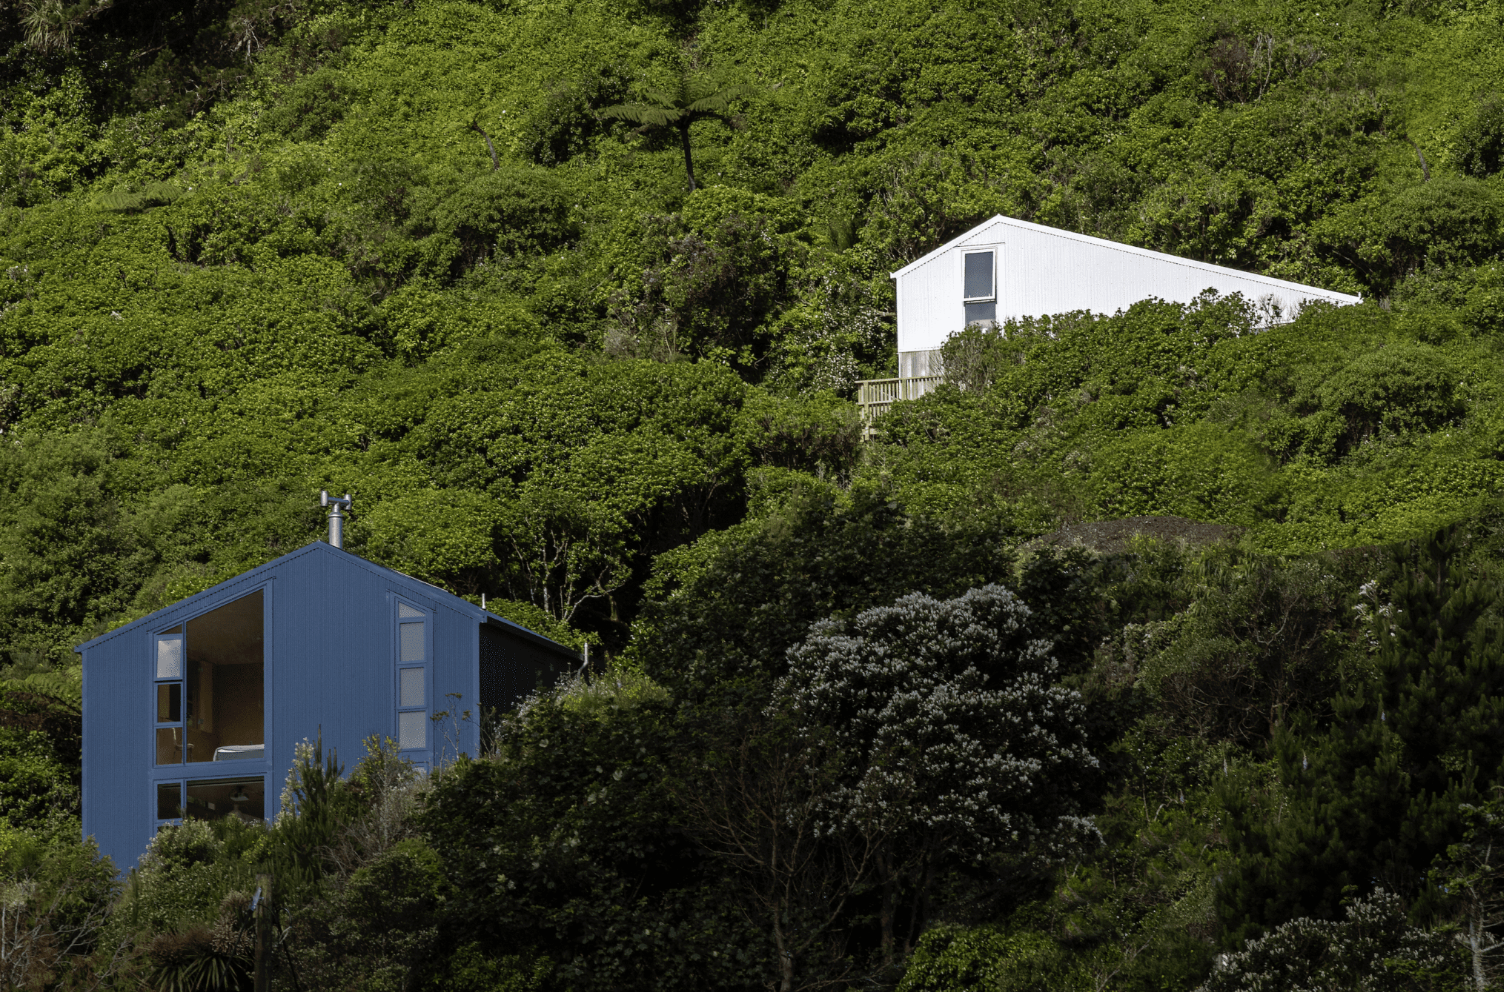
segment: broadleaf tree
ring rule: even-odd
[[[930,916],[929,900],[946,870],[1004,851],[1036,850],[1047,853],[1099,838],[1095,826],[1084,813],[1077,790],[1099,763],[1085,746],[1085,713],[1079,694],[1061,685],[1051,642],[1030,626],[1032,611],[1010,591],[993,583],[944,601],[913,593],[888,606],[868,609],[849,621],[821,621],[789,655],[790,672],[778,683],[774,705],[789,712],[815,738],[828,732],[848,754],[847,774],[828,789],[824,805],[828,831],[884,826],[885,841],[876,856],[883,955],[893,957],[901,940],[907,951]]]

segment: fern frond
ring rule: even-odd
[[[139,194],[144,206],[155,206],[168,204],[178,199],[184,195],[185,191],[178,187],[165,182],[155,182],[147,185]]]
[[[642,125],[655,126],[670,126],[676,123],[682,118],[683,114],[680,110],[674,108],[653,106],[645,104],[624,104],[606,108],[600,111],[600,117],[619,119]]]
[[[756,91],[756,87],[745,84],[736,84],[713,92],[691,102],[685,109],[690,113],[703,114],[719,114],[728,111],[733,100]]]
[[[102,209],[114,211],[134,211],[168,204],[182,197],[186,193],[182,188],[159,181],[147,184],[141,191],[135,193],[120,191],[104,194],[95,201],[96,205]]]
[[[129,211],[138,209],[143,205],[142,198],[137,194],[125,192],[115,192],[102,195],[97,199],[96,204],[102,209],[113,211]]]

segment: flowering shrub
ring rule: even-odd
[[[1262,939],[1249,941],[1245,950],[1223,956],[1212,976],[1197,992],[1303,992],[1309,990],[1348,989],[1370,992],[1455,989],[1463,986],[1458,952],[1443,934],[1410,926],[1398,896],[1380,889],[1367,898],[1349,904],[1344,921],[1329,921],[1300,918],[1287,922]]]
[[[1078,815],[1069,784],[1098,763],[1083,744],[1083,705],[1077,692],[1059,686],[1050,641],[1035,636],[1029,625],[1031,610],[1009,590],[991,584],[943,602],[916,592],[891,606],[866,610],[849,623],[826,621],[812,626],[809,638],[790,651],[790,673],[778,683],[778,703],[811,727],[830,726],[838,741],[858,756],[848,781],[831,791],[826,802],[832,829],[842,822],[902,820],[912,831],[949,840],[950,850],[975,858],[1000,848],[1081,838],[1096,833],[1089,819]]]
[[[805,641],[789,651],[789,673],[777,683],[772,708],[787,713],[810,739],[828,739],[840,755],[840,771],[817,804],[825,834],[850,833],[876,840],[874,881],[879,892],[878,918],[883,961],[893,963],[904,928],[903,950],[931,916],[931,902],[946,873],[1008,851],[1058,852],[1066,844],[1099,837],[1090,818],[1080,815],[1075,795],[1098,761],[1085,747],[1084,707],[1077,693],[1057,685],[1058,667],[1049,642],[1031,630],[1031,610],[1007,589],[992,583],[946,601],[915,593],[846,621],[815,623]]]

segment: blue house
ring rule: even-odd
[[[349,768],[364,753],[363,741],[374,735],[395,740],[402,756],[425,769],[459,751],[479,752],[482,711],[509,709],[539,685],[549,684],[581,664],[574,651],[421,581],[319,541],[79,646],[83,661],[83,829],[122,870],[135,863],[160,825],[186,815],[207,819],[230,816],[260,820],[274,816],[297,743],[320,735]],[[431,717],[438,710],[471,711],[472,718],[434,722]]]

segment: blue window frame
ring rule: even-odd
[[[154,658],[154,764],[158,766],[179,765],[184,762],[185,739],[184,698],[185,657],[183,627],[180,625],[156,635]]]
[[[249,822],[262,822],[266,815],[266,776],[242,776],[206,779],[173,779],[154,782],[155,820],[158,828],[173,823],[180,823],[184,817],[205,820],[220,819],[233,816]]]
[[[183,818],[214,819],[231,816],[259,823],[267,814],[265,625],[266,591],[264,587],[210,607],[172,628],[153,633],[150,640],[152,765],[148,775],[148,799],[156,827],[181,822]]]
[[[431,619],[427,611],[409,603],[398,600],[396,614],[396,650],[395,679],[397,746],[412,759],[418,759],[418,752],[427,752],[430,746],[430,694]]]

